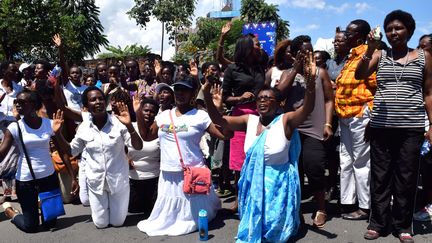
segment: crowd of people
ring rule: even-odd
[[[53,45],[58,49],[61,74],[56,76],[52,63],[42,60],[29,64],[6,61],[1,64],[0,114],[3,136],[0,148],[0,161],[17,159],[17,173],[11,178],[3,178],[4,196],[1,200],[6,215],[23,232],[39,231],[38,193],[60,187],[65,204],[79,199],[83,206],[90,206],[93,223],[98,228],[121,227],[129,213],[142,213],[143,217],[136,227],[150,236],[187,234],[198,229],[198,211],[205,209],[209,220],[214,219],[222,205],[219,197],[234,195],[236,199],[231,211],[240,215],[236,242],[285,242],[295,235],[304,222],[301,207],[302,189],[307,187],[314,199],[313,227],[324,228],[328,217],[326,206],[327,200],[338,199],[342,218],[346,220],[370,220],[363,238],[371,240],[394,233],[402,243],[414,242],[412,220],[432,221],[432,155],[419,156],[423,140],[432,142],[432,35],[422,36],[416,49],[407,46],[415,30],[415,21],[411,14],[401,10],[394,10],[385,17],[381,32],[362,19],[352,20],[344,29],[336,28],[334,39],[334,53],[313,49],[311,37],[304,35],[278,42],[274,54],[269,56],[261,47],[256,35],[244,35],[237,40],[232,60],[224,55],[223,44],[232,24],[228,23],[222,29],[215,61],[203,63],[198,69],[198,60],[180,64],[149,58],[142,64],[131,58],[120,65],[99,63],[91,75],[65,60],[61,35],[53,36]],[[211,168],[213,182],[207,194],[184,193],[184,167]],[[414,212],[420,170],[425,198],[422,209]],[[22,210],[14,209],[7,199],[15,192]],[[64,167],[61,172],[53,164],[55,153]],[[41,223],[43,227],[54,227],[56,220]],[[385,35],[389,47],[381,40]],[[34,171],[35,179],[30,171],[29,162]]]

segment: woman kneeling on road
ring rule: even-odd
[[[81,123],[73,140],[69,144],[60,133],[63,120],[63,116],[62,112],[58,112],[55,117],[54,121],[57,125],[53,130],[59,137],[60,146],[65,149],[65,153],[76,156],[82,152],[85,148],[87,152],[85,175],[86,173],[90,205],[92,213],[92,219],[97,228],[104,228],[110,225],[117,227],[123,225],[128,212],[129,194],[130,189],[129,184],[128,172],[129,168],[124,149],[129,140],[134,149],[139,150],[142,148],[142,141],[132,125],[127,106],[122,103],[117,103],[116,106],[118,114],[112,115],[106,112],[106,104],[104,95],[101,90],[96,87],[89,87],[82,93],[82,101],[83,105],[91,115],[92,119],[87,119]]]
[[[281,98],[280,92],[276,89],[266,86],[260,89],[257,95],[256,102],[259,115],[221,116],[214,104],[210,93],[211,85],[207,79],[203,87],[206,103],[210,116],[215,123],[221,126],[225,133],[236,131],[246,131],[245,147],[246,157],[241,173],[239,183],[239,204],[240,222],[237,235],[237,242],[285,242],[297,232],[300,222],[299,214],[300,204],[300,184],[297,166],[300,153],[300,138],[296,129],[314,109],[316,65],[311,52],[306,52],[299,61],[304,61],[304,74],[306,81],[306,93],[303,106],[295,111],[279,114]],[[268,135],[270,139],[266,139]]]

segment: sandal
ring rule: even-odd
[[[373,230],[366,230],[368,231],[364,234],[364,238],[367,240],[374,240],[380,237],[379,233],[377,231]]]
[[[327,218],[327,214],[323,211],[318,210],[316,213],[315,217],[313,221],[313,225],[318,228],[323,228],[326,222]]]
[[[6,202],[2,204],[2,206],[4,210],[5,215],[9,218],[12,219],[18,214],[20,214],[20,211],[12,207],[11,203],[7,202]],[[11,209],[14,214],[12,215],[11,215],[7,212],[9,208],[10,209]]]

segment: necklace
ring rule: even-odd
[[[402,69],[401,74],[397,77],[394,58],[393,51],[392,49],[391,51],[391,58],[394,74],[394,75],[396,82],[396,101],[398,98],[398,92],[399,82],[403,76],[405,69],[408,63],[409,57],[409,48],[407,48],[407,50],[406,59]]]

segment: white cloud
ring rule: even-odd
[[[323,0],[293,0],[288,3],[291,5],[291,6],[299,8],[314,9],[324,9],[326,5],[326,2]],[[281,0],[280,2],[282,2]]]
[[[321,26],[317,24],[310,24],[305,26],[299,27],[292,27],[290,30],[291,34],[289,35],[294,36],[295,36],[303,34],[306,34],[311,31],[314,30],[318,29]]]
[[[330,5],[327,6],[326,9],[332,12],[334,12],[340,14],[344,13],[347,10],[351,7],[351,5],[347,3],[345,3],[343,4],[338,6]]]
[[[323,0],[290,0],[292,1],[286,0],[271,0],[268,2],[279,4],[286,4],[294,8],[312,9],[329,11],[332,12],[339,14],[343,13],[350,8],[351,8],[351,4],[347,3],[336,5],[327,4],[327,2]]]
[[[356,3],[355,6],[354,5],[357,14],[360,14],[368,10],[369,9],[371,9],[371,6],[365,2],[360,2],[362,3]]]
[[[432,33],[432,22],[429,22],[421,25],[419,25],[418,30],[423,34],[428,34]]]
[[[150,20],[145,29],[137,26],[134,19],[130,19],[126,12],[132,8],[134,4],[134,0],[95,0],[96,4],[100,9],[100,19],[104,28],[104,34],[106,35],[110,45],[125,47],[127,45],[135,44],[136,43],[140,45],[147,45],[151,48],[153,53],[160,54],[162,34],[162,23],[153,18]],[[220,8],[219,4],[215,5],[214,0],[200,0],[196,7],[194,19],[200,16],[205,16],[210,11],[215,10]],[[168,44],[168,36],[166,32],[165,33],[163,59],[168,60],[174,56],[175,52],[175,48]],[[106,51],[105,48],[101,48],[101,52]]]

